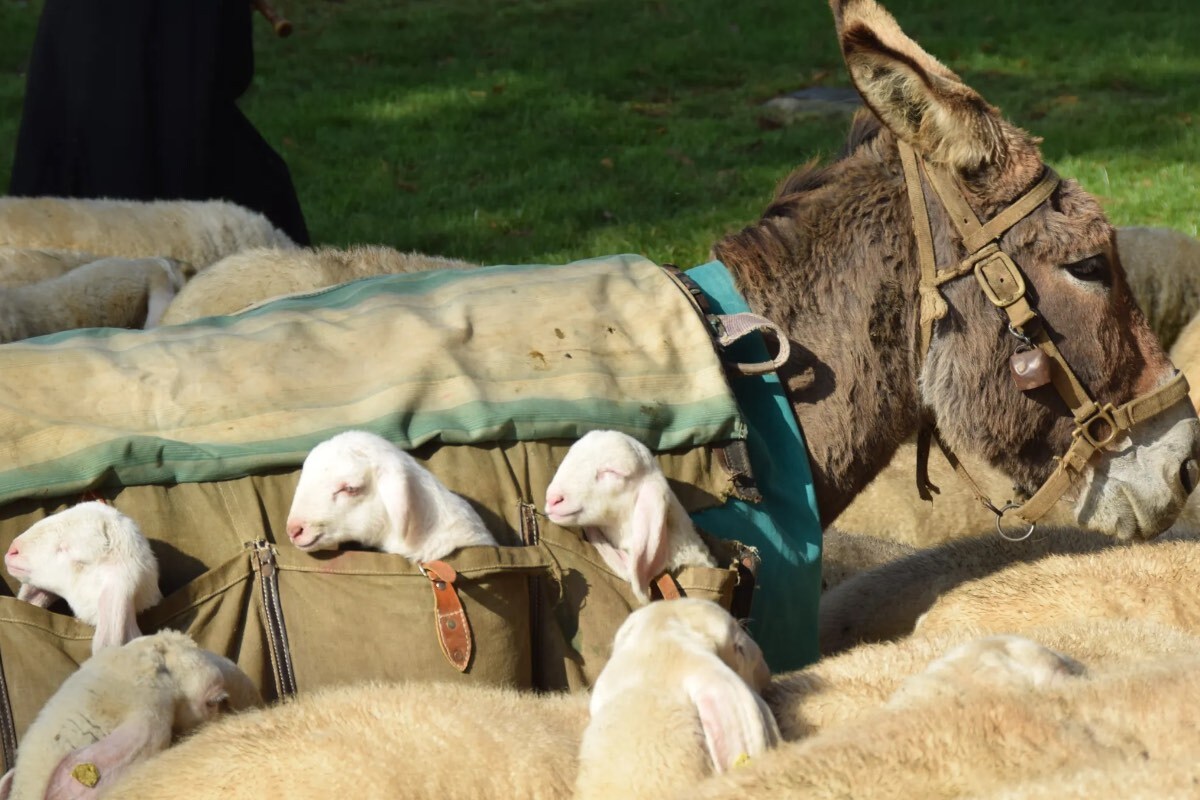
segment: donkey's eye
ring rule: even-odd
[[[1080,280],[1092,282],[1108,282],[1110,275],[1109,265],[1106,258],[1100,254],[1070,264],[1064,265],[1064,269],[1074,277]]]

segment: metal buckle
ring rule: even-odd
[[[1083,422],[1078,424],[1072,436],[1081,436],[1095,448],[1100,449],[1112,443],[1122,432],[1117,423],[1114,416],[1116,409],[1111,402],[1097,409],[1093,415]],[[1108,425],[1109,430],[1107,436],[1100,440],[1093,432],[1091,427],[1098,422],[1103,422]]]
[[[992,304],[999,308],[1005,308],[1019,301],[1026,293],[1026,285],[1020,271],[1009,256],[992,243],[975,257],[974,273],[984,293]],[[1004,266],[1003,272],[989,271],[986,267],[997,262]]]

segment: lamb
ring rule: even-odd
[[[294,545],[304,551],[335,549],[340,545],[351,541],[423,563],[443,558],[460,547],[498,544],[468,501],[450,491],[414,458],[384,438],[365,431],[346,431],[316,445],[305,459],[286,523],[286,532]]]
[[[148,542],[135,522],[116,509],[101,502],[93,501],[79,504],[37,522],[13,540],[4,558],[7,571],[21,582],[18,598],[46,608],[59,597],[64,598],[79,619],[96,627],[92,648],[94,654],[106,648],[120,645],[140,635],[135,614],[159,602],[162,598],[158,585],[158,566]]]
[[[1113,549],[1090,554],[1053,556],[1028,564],[1018,564],[998,572],[985,579],[970,582],[944,593],[917,622],[915,632],[928,634],[951,630],[981,633],[1008,631],[1049,621],[1083,617],[1135,618],[1160,622],[1190,633],[1200,633],[1200,599],[1192,589],[1200,580],[1200,541],[1183,539]]]
[[[893,703],[807,739],[778,748],[743,768],[687,789],[688,798],[795,796],[818,798],[869,796],[878,800],[918,797],[934,799],[973,796],[1001,790],[1020,780],[1065,773],[1098,764],[1129,766],[1159,762],[1171,765],[1193,757],[1200,744],[1200,731],[1194,723],[1194,701],[1200,700],[1200,682],[1194,680],[1200,657],[1195,653],[1162,656],[1101,675],[1077,675],[1069,660],[1059,659],[1060,669],[1045,669],[1057,657],[1028,648],[1011,648],[1004,659],[994,659],[994,644],[976,649],[985,658],[943,673],[952,683],[939,691]],[[993,686],[996,668],[1006,661],[1015,673]]]
[[[187,732],[214,718],[228,699],[221,657],[202,650],[185,634],[167,630],[97,653],[68,678],[40,711],[20,743],[14,768],[0,783],[0,799],[17,800],[92,797],[117,781],[126,769],[169,745],[173,735]]]
[[[71,250],[106,256],[138,258],[163,256],[184,262],[200,270],[228,255],[252,247],[294,248],[294,243],[258,213],[226,201],[195,201],[159,200],[147,202],[111,199],[86,199],[47,197],[2,197],[0,201],[0,245]]]
[[[476,265],[467,262],[412,252],[407,253],[380,246],[360,246],[345,250],[330,248],[285,250],[266,248],[251,249],[228,257],[208,268],[176,298],[164,318],[164,324],[178,324],[204,317],[234,313],[261,302],[283,296],[312,291],[371,276],[432,270],[472,268]]]
[[[774,725],[751,690],[766,682],[766,668],[757,647],[722,608],[707,601],[681,599],[652,604],[636,612],[625,622],[591,701],[585,694],[533,694],[502,687],[414,682],[326,687],[279,706],[223,719],[128,773],[105,797],[156,800],[178,797],[184,785],[191,800],[236,800],[275,796],[284,785],[293,800],[335,797],[425,797],[452,800],[568,797],[577,785],[581,796],[632,796],[626,791],[605,795],[603,785],[615,779],[608,771],[632,768],[609,760],[625,739],[652,745],[665,758],[639,759],[647,765],[638,778],[638,789],[686,784],[689,768],[699,775],[713,771],[700,720],[702,716],[723,764],[741,751],[754,752],[773,737]],[[720,737],[721,732],[744,737],[744,742]],[[657,713],[647,714],[640,704],[646,700]]]
[[[863,642],[873,642],[899,638],[912,632],[919,617],[933,605],[939,596],[959,585],[991,575],[1011,564],[1036,561],[1054,554],[1087,553],[1125,545],[1103,534],[1075,528],[1039,527],[1031,537],[1019,542],[1007,541],[993,531],[948,541],[938,546],[914,552],[907,556],[859,573],[825,593],[821,599],[819,618],[821,652],[826,655],[841,652]]]
[[[70,329],[92,327],[155,327],[171,300],[186,281],[191,269],[167,258],[106,258],[74,269],[57,278],[32,284],[0,289],[0,344]]]
[[[570,796],[577,769],[577,749],[588,718],[586,694],[526,694],[510,688],[456,683],[407,682],[391,684],[369,683],[322,688],[268,709],[225,717],[136,768],[103,795],[106,800],[175,800],[185,793],[189,800],[248,800],[285,795],[291,800],[325,800],[332,797],[382,798],[399,796],[443,800],[559,799]]]
[[[591,718],[581,743],[576,798],[655,798],[708,775],[722,773],[778,744],[779,732],[773,716],[758,694],[771,677],[759,647],[729,614],[712,601],[683,598],[642,606],[630,615],[615,635],[612,656],[594,685],[590,705]]]
[[[0,245],[0,287],[20,286],[56,278],[79,266],[98,260],[96,255],[72,251],[36,249],[6,246]]]
[[[775,676],[762,695],[775,714],[784,741],[806,739],[822,731],[840,726],[879,709],[909,679],[946,653],[978,636],[976,631],[947,631],[931,636],[917,634],[897,641],[863,645],[820,661],[802,670]],[[1138,620],[1094,619],[1074,619],[1035,626],[1012,628],[1007,631],[1035,641],[1087,666],[1093,675],[1121,672],[1144,660],[1189,653],[1200,656],[1200,638],[1163,624]]]
[[[545,515],[558,525],[583,527],[586,539],[594,545],[611,570],[629,579],[635,598],[643,604],[650,601],[648,586],[661,572],[689,565],[712,567],[716,564],[648,448],[625,433],[614,431],[591,431],[575,442],[565,455],[546,491]]]

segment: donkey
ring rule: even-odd
[[[919,248],[899,149],[907,144],[928,169],[948,173],[979,220],[990,220],[1038,183],[1045,170],[1037,138],[1008,122],[973,89],[904,34],[892,16],[872,0],[830,0],[842,51],[854,84],[868,107],[855,118],[843,158],[827,166],[805,165],[785,179],[759,221],[718,241],[712,252],[730,271],[752,310],[781,324],[791,343],[791,356],[780,372],[807,442],[822,523],[829,524],[925,421],[935,422],[948,447],[974,454],[1007,474],[1027,493],[1048,478],[1072,441],[1076,420],[1050,386],[1021,391],[1009,373],[1009,360],[1020,343],[969,274],[940,287],[946,313],[933,323],[927,357],[922,354]],[[1036,208],[1002,235],[999,248],[1019,265],[1044,330],[1092,399],[1119,405],[1167,383],[1176,373],[1134,301],[1115,251],[1114,231],[1096,200],[1072,180],[1063,180]],[[1200,423],[1187,403],[1171,402],[1169,408],[1121,435],[1087,462],[1070,492],[1078,524],[1124,539],[1152,537],[1172,524],[1197,481]],[[966,254],[958,225],[935,195],[924,194],[938,269],[953,268]]]

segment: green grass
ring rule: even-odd
[[[777,181],[798,163],[839,149],[847,124],[839,117],[778,128],[763,123],[762,101],[813,84],[847,85],[825,0],[344,0],[278,0],[297,28],[290,40],[273,39],[266,24],[256,20],[257,75],[242,107],[291,167],[315,242],[374,242],[494,263],[551,262],[614,252],[639,252],[659,261],[698,264],[716,238],[757,218]],[[1200,179],[1200,19],[1191,0],[1059,0],[1050,8],[1023,0],[892,0],[888,5],[908,32],[1018,123],[1044,137],[1047,160],[1101,197],[1115,224],[1168,224],[1196,235]],[[39,4],[0,0],[0,186],[7,185],[26,63]]]

